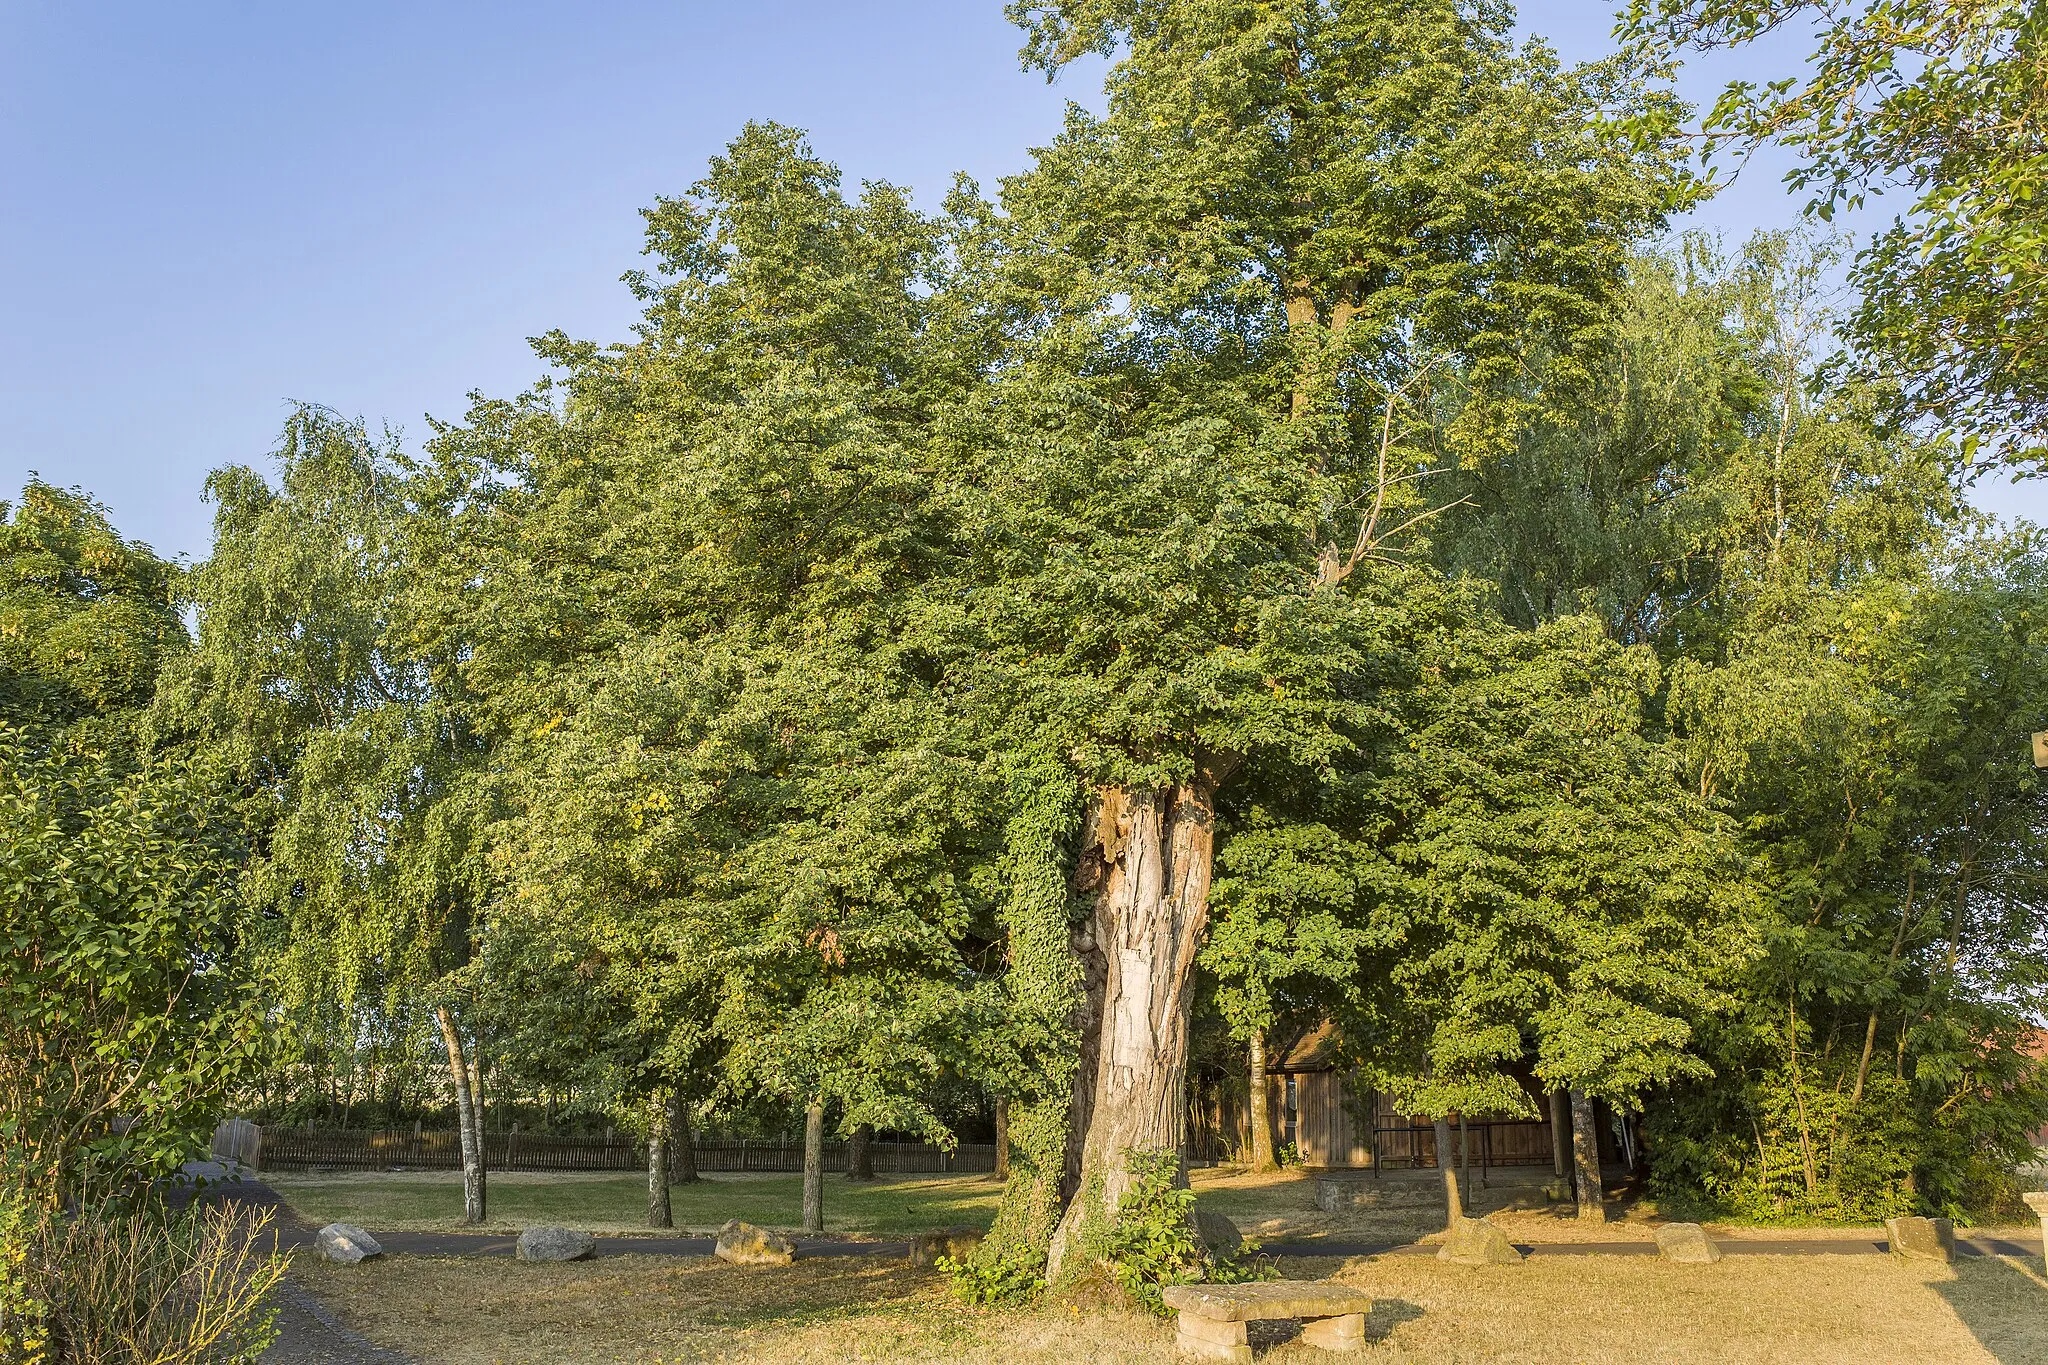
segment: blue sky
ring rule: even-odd
[[[515,393],[538,373],[523,338],[553,327],[605,341],[622,336],[634,312],[618,276],[637,263],[641,205],[686,187],[745,119],[771,118],[801,126],[850,179],[888,178],[934,201],[959,169],[992,184],[1056,131],[1065,99],[1094,103],[1096,71],[1071,74],[1055,87],[1019,71],[999,0],[532,3],[267,3],[0,0],[0,494],[29,473],[84,486],[111,506],[122,529],[168,553],[205,554],[210,516],[199,491],[206,470],[227,462],[261,462],[293,400],[313,400],[420,437],[428,415],[459,417],[466,392]],[[1697,217],[1732,234],[1792,222],[1795,210],[1766,162]],[[1522,22],[1575,59],[1605,52],[1611,19],[1597,2],[1528,0]],[[2048,519],[2048,497],[2033,488],[1985,495],[1985,504]],[[1686,92],[1707,97],[1732,69],[1726,62],[1688,73]]]

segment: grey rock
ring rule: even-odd
[[[1505,1233],[1485,1219],[1459,1218],[1452,1224],[1448,1238],[1439,1249],[1438,1259],[1450,1263],[1474,1266],[1516,1264],[1525,1258],[1512,1244]]]
[[[1199,1238],[1211,1253],[1226,1258],[1234,1258],[1242,1251],[1244,1240],[1243,1235],[1233,1221],[1220,1213],[1198,1209],[1194,1215]]]
[[[560,1227],[542,1226],[528,1228],[521,1232],[515,1244],[515,1255],[518,1260],[529,1262],[563,1262],[580,1260],[591,1256],[595,1249],[595,1240],[592,1234]]]
[[[958,1261],[972,1254],[983,1240],[982,1230],[968,1226],[957,1226],[916,1235],[911,1241],[909,1257],[910,1264],[917,1267],[933,1266],[942,1256]]]
[[[1954,1259],[1954,1234],[1951,1220],[1943,1218],[1902,1217],[1885,1220],[1891,1255],[1906,1260],[1926,1260],[1948,1263]]]
[[[353,1265],[384,1254],[381,1247],[364,1229],[343,1223],[332,1223],[321,1229],[316,1238],[317,1249],[326,1259],[340,1264]]]
[[[794,1245],[779,1234],[739,1220],[732,1220],[721,1227],[717,1235],[716,1256],[731,1263],[745,1265],[787,1265],[794,1259]]]
[[[1318,1176],[1314,1185],[1314,1198],[1316,1206],[1321,1212],[1334,1213],[1374,1205],[1380,1202],[1380,1193],[1373,1184],[1354,1177]]]
[[[1698,1223],[1672,1223],[1656,1227],[1654,1236],[1663,1259],[1686,1264],[1709,1264],[1720,1261],[1723,1254],[1718,1246]]]

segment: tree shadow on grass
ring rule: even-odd
[[[1948,1304],[1985,1350],[2002,1365],[2048,1365],[2048,1281],[2039,1272],[2009,1257],[1963,1256],[1955,1261],[1952,1278],[1930,1281],[1930,1285]]]

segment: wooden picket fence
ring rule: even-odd
[[[262,1169],[283,1171],[328,1170],[456,1169],[461,1165],[460,1143],[455,1131],[362,1131],[265,1128],[262,1135]],[[494,1132],[486,1136],[485,1166],[497,1171],[644,1171],[646,1144],[625,1137],[567,1136]],[[987,1173],[995,1169],[995,1148],[989,1144],[961,1144],[951,1153],[929,1143],[875,1141],[869,1147],[877,1174]],[[804,1168],[802,1143],[775,1139],[700,1138],[692,1144],[700,1172],[799,1172]],[[846,1142],[826,1142],[822,1159],[827,1170],[844,1170],[847,1160]]]

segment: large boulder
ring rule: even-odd
[[[384,1254],[381,1247],[364,1229],[343,1223],[332,1223],[321,1229],[316,1236],[316,1248],[327,1260],[346,1265],[353,1265]]]
[[[919,1234],[912,1239],[909,1252],[910,1265],[918,1267],[932,1267],[942,1256],[963,1262],[981,1244],[984,1235],[981,1230],[970,1226],[957,1226]]]
[[[1670,1223],[1656,1227],[1654,1235],[1660,1254],[1664,1259],[1684,1264],[1705,1264],[1719,1262],[1723,1254],[1718,1246],[1698,1223]]]
[[[788,1265],[794,1258],[795,1248],[789,1240],[776,1233],[739,1220],[732,1220],[721,1227],[717,1235],[716,1256],[729,1262],[742,1265]]]
[[[1891,1255],[1906,1260],[1924,1260],[1948,1263],[1954,1259],[1954,1234],[1951,1220],[1944,1218],[1902,1217],[1885,1220],[1885,1224]]]
[[[1195,1215],[1197,1234],[1210,1253],[1225,1259],[1235,1259],[1243,1249],[1244,1239],[1240,1230],[1228,1217],[1220,1213],[1197,1208]]]
[[[1453,1222],[1447,1238],[1438,1251],[1438,1259],[1450,1263],[1473,1266],[1516,1264],[1524,1259],[1522,1254],[1509,1240],[1505,1233],[1487,1220],[1460,1217]]]
[[[560,1227],[543,1226],[528,1228],[520,1233],[515,1245],[516,1259],[528,1262],[564,1262],[580,1260],[591,1256],[595,1249],[595,1238],[589,1233]]]

